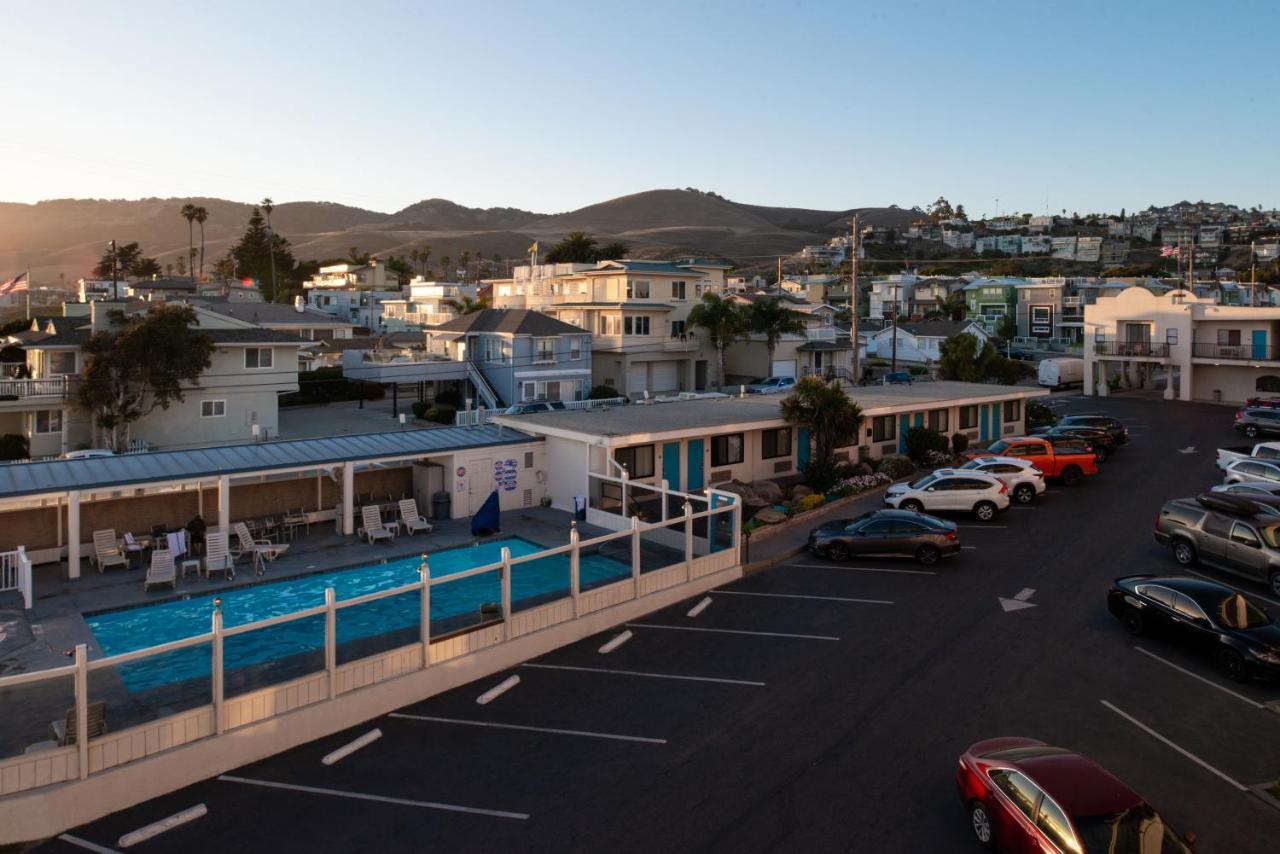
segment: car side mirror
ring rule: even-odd
[[[932,486],[928,486],[925,491],[928,492],[934,492],[936,488]]]

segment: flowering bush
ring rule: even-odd
[[[812,494],[804,496],[795,502],[794,508],[796,513],[806,512],[815,509],[825,503],[825,497],[819,494]]]
[[[925,466],[937,468],[937,467],[950,466],[953,462],[953,457],[949,454],[944,452],[933,450],[925,452],[923,462]]]
[[[845,497],[872,489],[890,482],[891,478],[887,474],[881,473],[858,475],[842,479],[837,482],[833,491],[841,497]]]
[[[891,479],[895,479],[909,476],[915,473],[915,466],[910,459],[902,455],[892,454],[881,458],[877,466],[877,472],[888,475]]]

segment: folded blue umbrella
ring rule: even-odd
[[[480,536],[500,532],[500,503],[498,491],[494,490],[481,507],[472,517],[471,532],[473,536]]]

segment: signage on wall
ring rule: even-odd
[[[496,487],[504,491],[513,491],[517,489],[518,473],[518,464],[515,458],[494,461],[494,479]]]

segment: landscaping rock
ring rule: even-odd
[[[765,500],[753,489],[751,485],[735,479],[718,486],[719,489],[739,495],[744,505],[748,507],[767,507],[771,502]]]
[[[801,484],[792,488],[792,499],[798,499],[813,494],[813,490],[809,487]]]
[[[764,501],[770,504],[776,504],[782,501],[784,496],[780,487],[772,481],[766,480],[751,482],[749,485]]]
[[[771,508],[766,508],[756,513],[751,519],[761,524],[777,524],[785,521],[788,517],[783,513]]]

